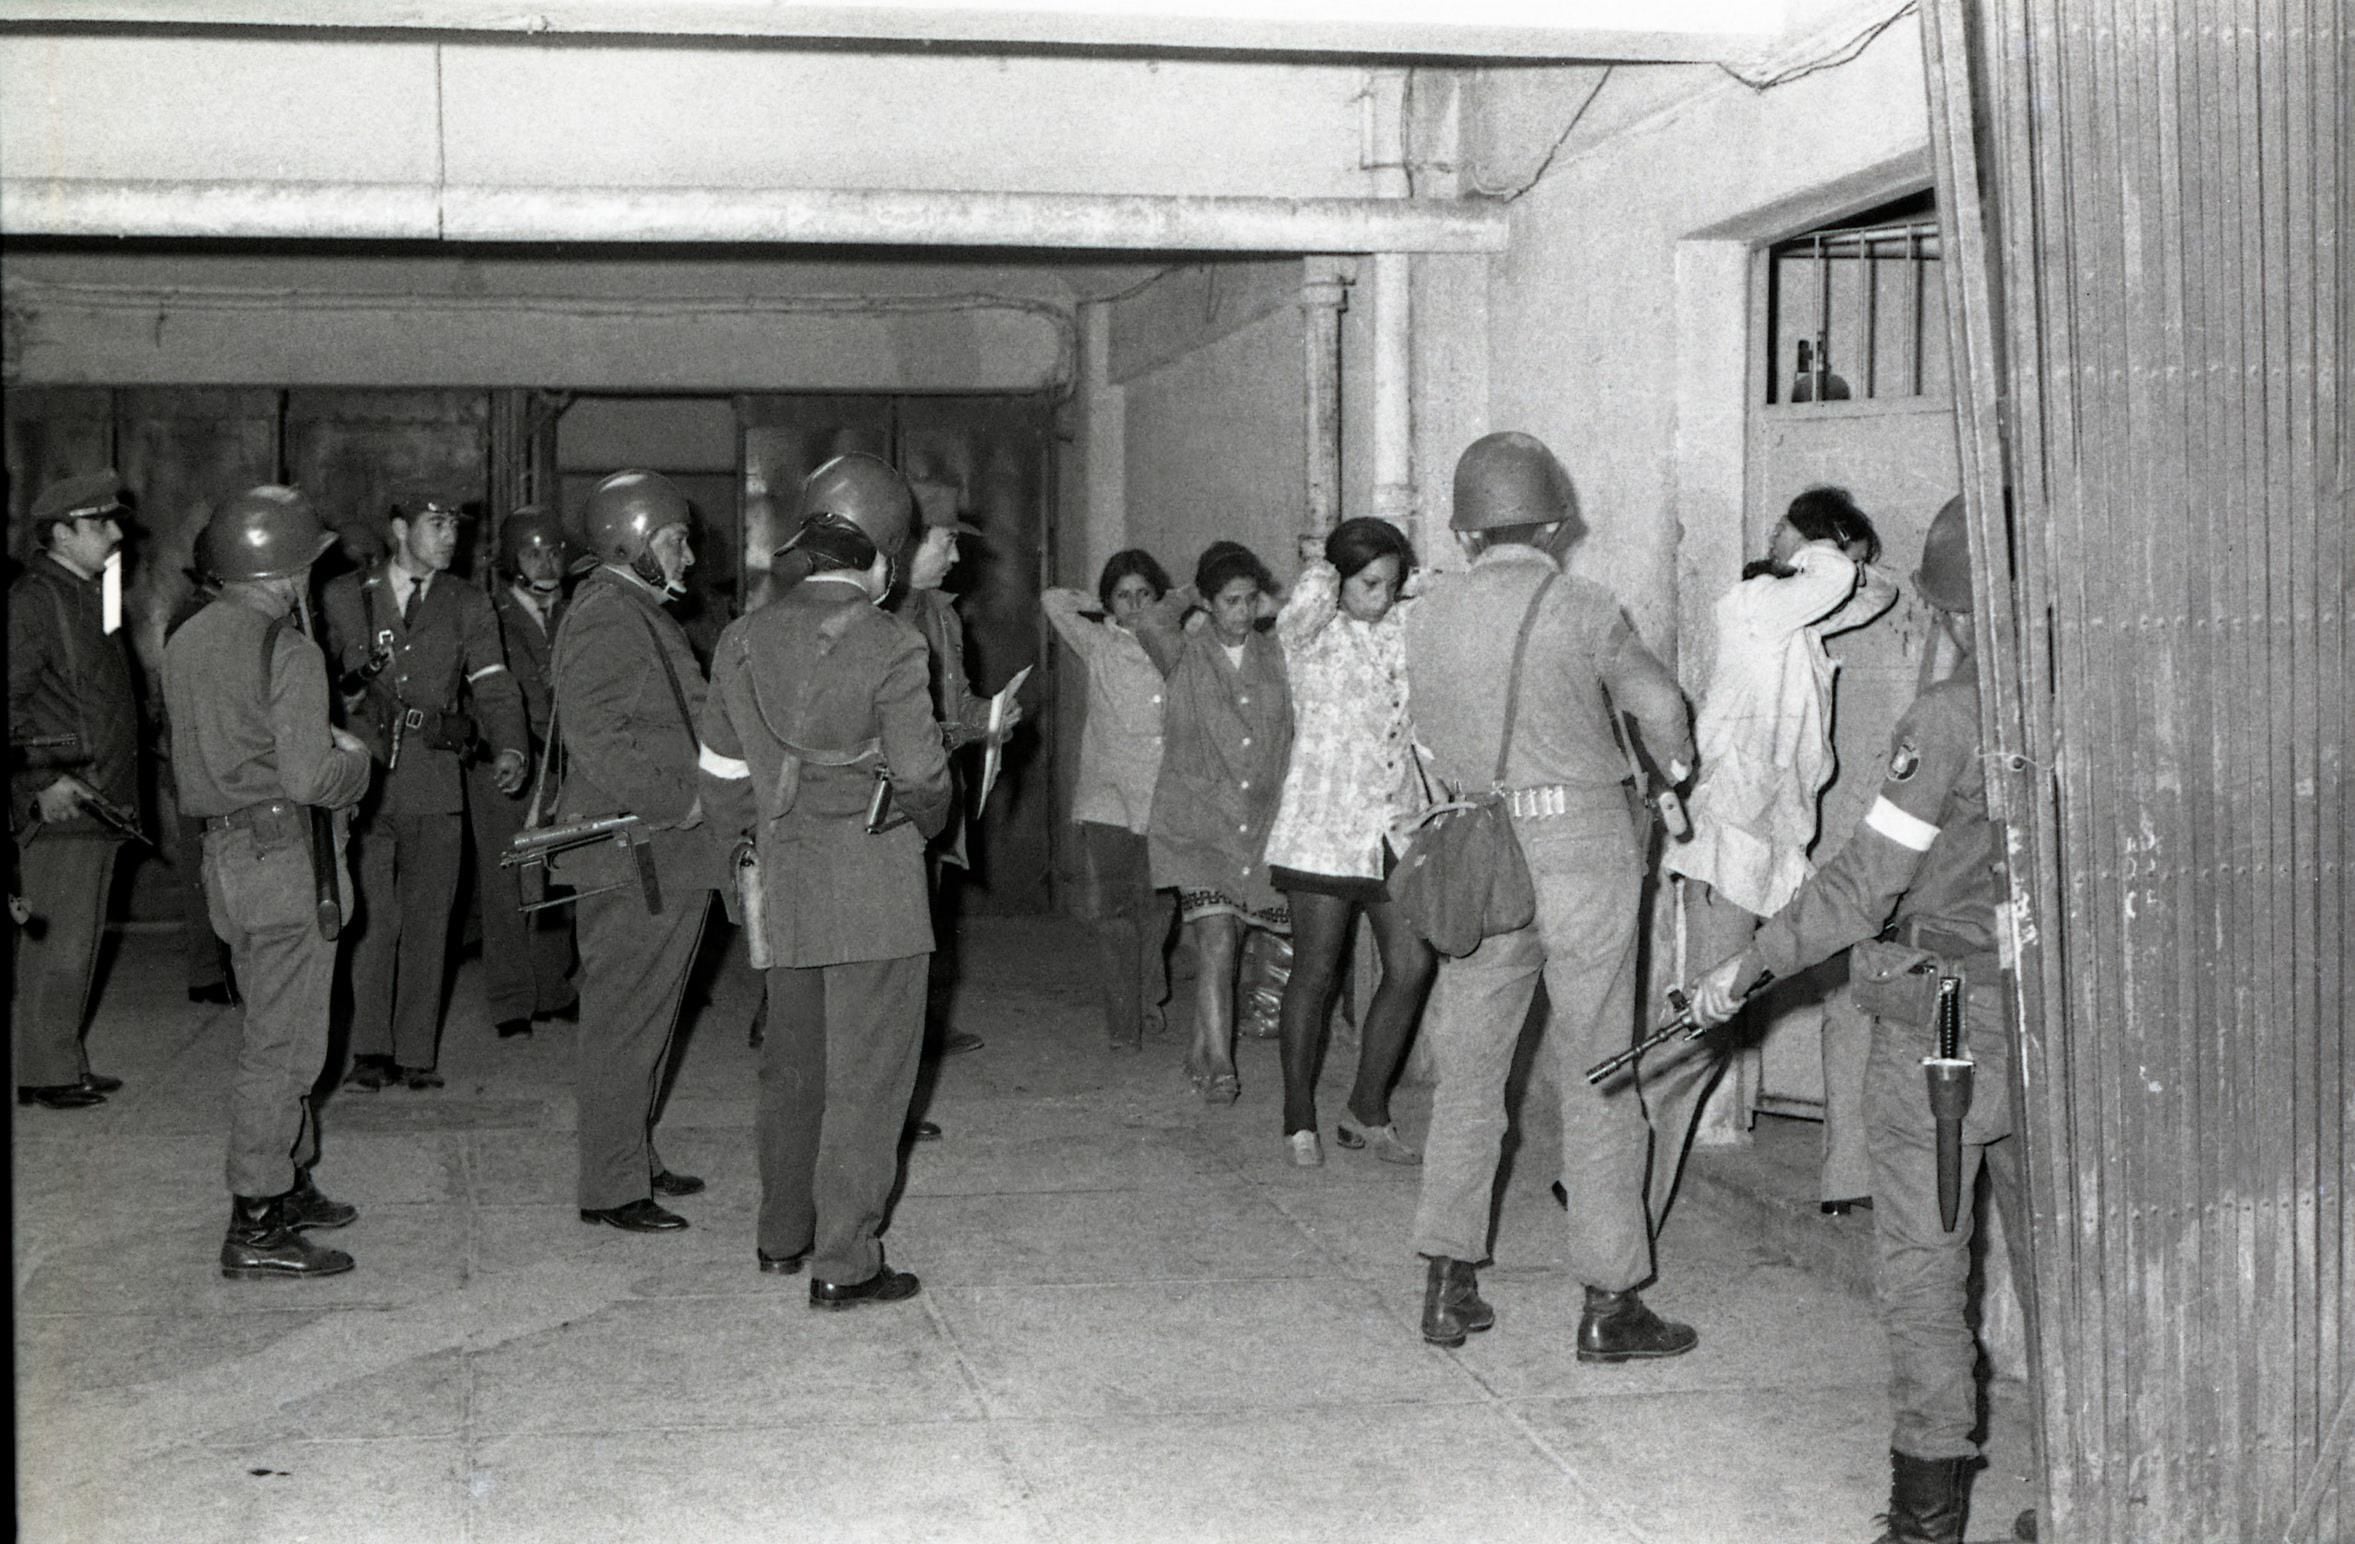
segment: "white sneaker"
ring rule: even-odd
[[[1293,1164],[1299,1167],[1321,1167],[1324,1162],[1320,1139],[1314,1130],[1305,1130],[1292,1133],[1287,1139]]]

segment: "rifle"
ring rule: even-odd
[[[1598,1085],[1619,1071],[1631,1065],[1646,1053],[1679,1037],[1698,1039],[1709,1027],[1695,1019],[1688,994],[1680,988],[1671,988],[1666,995],[1673,1014],[1661,1026],[1631,1047],[1595,1064],[1586,1071],[1585,1080],[1591,1085]],[[1772,972],[1762,973],[1743,995],[1745,1000],[1762,989],[1774,979]]]
[[[340,936],[342,913],[332,811],[315,805],[306,807],[309,820],[309,850],[314,881],[316,923],[322,939],[334,943]],[[315,641],[317,637],[304,588],[297,586],[292,614],[298,630]],[[266,702],[270,689],[270,668],[274,651],[274,633],[265,633],[263,689]]]
[[[628,851],[634,860],[635,878],[649,915],[661,915],[663,905],[651,843],[652,833],[636,813],[585,818],[564,824],[525,830],[512,837],[508,851],[497,860],[502,868],[544,867],[554,854],[610,840]],[[519,909],[526,913],[580,899],[584,895],[600,894],[624,888],[626,881],[524,904]]]

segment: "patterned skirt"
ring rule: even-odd
[[[1218,915],[1235,915],[1247,925],[1288,936],[1292,928],[1289,906],[1280,901],[1272,905],[1255,907],[1223,889],[1181,887],[1178,892],[1181,922],[1190,923],[1200,918]]]

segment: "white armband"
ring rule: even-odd
[[[1867,828],[1914,852],[1927,852],[1940,833],[1941,828],[1906,811],[1893,803],[1885,796],[1880,796],[1869,811],[1864,823]]]

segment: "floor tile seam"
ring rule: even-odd
[[[717,1419],[709,1421],[635,1422],[625,1425],[542,1426],[478,1429],[478,1448],[514,1441],[549,1441],[620,1436],[856,1430],[946,1429],[965,1427],[1009,1431],[1025,1427],[1099,1429],[1106,1418],[1032,1414],[1016,1409],[1001,1409],[982,1398],[971,1415],[878,1415],[857,1417],[815,1413],[771,1419]],[[1353,1396],[1312,1402],[1222,1403],[1122,1412],[1117,1419],[1130,1423],[1175,1424],[1212,1418],[1329,1414],[1345,1417],[1371,1410],[1397,1412],[1473,1410],[1499,1402],[1485,1399],[1368,1399]],[[291,1440],[321,1443],[358,1443],[394,1440],[460,1440],[456,1432],[445,1434],[388,1434],[380,1436],[302,1437]],[[189,1444],[226,1449],[253,1445],[224,1438],[188,1438]]]
[[[1559,1447],[1536,1430],[1525,1414],[1500,1398],[1497,1402],[1498,1414],[1521,1435],[1522,1440],[1547,1460],[1588,1503],[1605,1516],[1631,1540],[1642,1541],[1651,1537],[1638,1524],[1638,1519],[1613,1502],[1590,1483]]]

